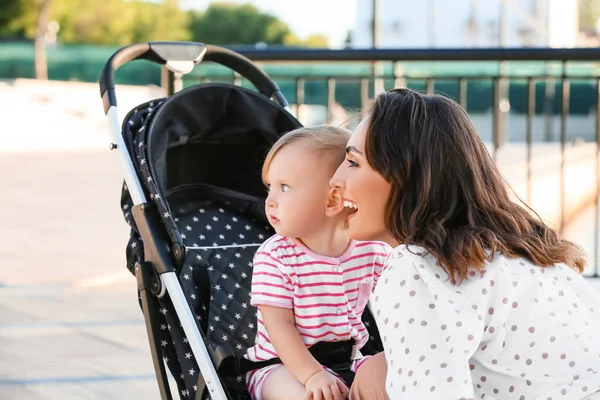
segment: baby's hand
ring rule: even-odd
[[[323,370],[310,377],[305,384],[306,391],[305,396],[305,400],[345,400],[349,393],[349,391],[345,384],[339,379],[327,371]]]

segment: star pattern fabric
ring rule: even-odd
[[[161,193],[149,168],[146,156],[147,133],[154,113],[160,108],[163,100],[156,100],[142,105],[128,114],[124,120],[123,129],[124,136],[147,199],[158,207],[165,229],[177,231],[186,248],[185,259],[179,273],[179,279],[187,301],[193,312],[208,347],[221,356],[242,357],[255,342],[257,309],[250,305],[250,292],[252,275],[252,261],[255,252],[262,242],[275,233],[255,210],[262,209],[262,200],[221,189],[216,189],[201,185],[187,185],[171,190],[167,193]],[[159,339],[164,362],[177,383],[180,399],[194,399],[198,388],[199,368],[168,294],[160,298],[160,320]],[[125,183],[122,190],[121,205],[124,217],[132,230],[126,251],[127,267],[133,274],[135,262],[143,261],[144,246],[131,212],[133,205]],[[230,371],[217,371],[232,398],[238,400],[250,399],[244,377],[235,375]],[[373,354],[383,349],[373,318],[370,313],[365,313],[362,318],[370,333],[370,340],[362,349],[362,354]],[[204,398],[210,399],[207,393]]]
[[[196,315],[199,324],[208,342],[214,351],[223,356],[243,357],[247,349],[254,344],[256,332],[256,308],[250,305],[250,292],[252,273],[252,261],[254,253],[260,244],[273,233],[270,227],[262,225],[259,221],[243,214],[241,205],[234,202],[220,203],[213,200],[195,201],[185,202],[184,198],[190,193],[180,192],[170,198],[173,198],[175,221],[182,229],[182,237],[187,249],[186,259],[180,275],[180,280],[185,294]],[[246,391],[245,382],[242,376],[230,377],[226,370],[220,376],[231,378],[228,387],[235,383],[241,384],[235,392]]]
[[[250,290],[253,254],[260,244],[274,233],[271,228],[246,215],[251,199],[237,199],[221,194],[219,200],[206,197],[207,188],[202,185],[182,187],[161,196],[145,158],[146,134],[153,115],[163,102],[159,100],[141,105],[138,109],[132,110],[125,119],[123,130],[137,172],[142,178],[145,193],[157,206],[166,229],[177,229],[186,248],[186,258],[179,275],[183,291],[209,346],[223,356],[242,357],[248,347],[253,346],[256,332],[256,308],[250,305]],[[178,385],[178,391],[182,399],[196,398],[199,369],[168,294],[160,299],[160,343],[164,361]],[[126,185],[123,184],[121,204],[125,219],[132,229],[126,252],[128,269],[133,273],[135,263],[143,260],[143,243],[131,214],[132,202]],[[238,399],[249,398],[243,377],[225,373],[220,374],[231,395]]]

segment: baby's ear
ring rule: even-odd
[[[326,210],[326,216],[332,217],[337,215],[344,210],[343,200],[342,196],[342,192],[340,188],[330,188],[328,196],[328,200]]]

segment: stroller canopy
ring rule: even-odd
[[[262,95],[240,87],[221,84],[207,84],[188,88],[163,101],[150,120],[146,141],[147,145],[146,152],[150,174],[154,179],[156,193],[164,195],[171,188],[182,185],[203,183],[261,197],[265,194],[260,175],[264,155],[281,134],[302,125],[284,109]]]

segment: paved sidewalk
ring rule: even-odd
[[[136,300],[135,280],[125,268],[124,250],[128,233],[119,210],[121,176],[114,154],[105,151],[49,154],[0,154],[0,179],[4,185],[0,202],[3,225],[0,231],[0,360],[0,399],[159,399],[143,319]]]

